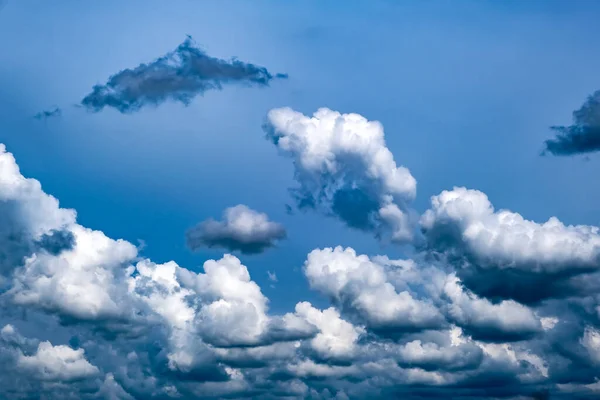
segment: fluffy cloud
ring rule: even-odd
[[[366,256],[344,247],[317,249],[308,254],[303,271],[311,287],[331,300],[332,304],[321,309],[303,300],[289,313],[274,316],[269,310],[269,301],[239,258],[232,255],[206,261],[200,270],[191,271],[171,261],[160,264],[140,256],[135,245],[78,225],[75,211],[60,208],[57,200],[43,192],[38,181],[23,178],[13,157],[2,148],[0,155],[0,262],[3,288],[0,339],[0,398],[92,399],[175,398],[297,398],[328,399],[367,398],[540,398],[544,396],[592,398],[597,395],[599,344],[600,298],[590,289],[554,303],[524,305],[513,299],[491,299],[470,289],[456,265],[501,271],[507,268],[544,275],[567,269],[567,263],[581,276],[593,269],[593,250],[581,253],[573,249],[594,249],[595,228],[537,224],[508,215],[526,226],[535,238],[512,245],[509,237],[500,249],[490,250],[490,241],[463,233],[492,227],[510,236],[513,227],[488,205],[473,208],[474,201],[446,207],[441,199],[423,219],[426,236],[435,250],[454,254],[436,259],[436,253],[417,254],[411,259],[395,260],[385,256]],[[533,244],[545,229],[569,245],[556,249]]]
[[[496,211],[484,193],[463,188],[455,188],[451,191],[444,191],[431,199],[432,208],[423,214],[421,224],[431,248],[447,253],[459,267],[459,275],[468,287],[481,295],[499,298],[511,298],[524,302],[534,302],[555,296],[566,295],[581,288],[585,283],[578,280],[577,275],[592,273],[600,268],[600,239],[599,228],[592,226],[566,226],[554,217],[542,224],[524,219],[521,215],[507,210]],[[539,290],[528,290],[534,284]]]
[[[421,299],[417,292],[408,287],[398,290],[388,279],[386,272],[386,265],[370,260],[367,255],[359,255],[351,248],[337,247],[313,250],[308,256],[304,267],[310,286],[328,296],[346,312],[352,314],[372,328],[384,331],[389,330],[394,331],[415,330],[440,327],[444,321],[442,315],[429,299]]]
[[[569,126],[555,126],[550,129],[557,133],[556,137],[545,141],[545,149],[543,154],[549,153],[556,156],[568,156],[593,152],[600,150],[600,90],[589,96],[581,108],[573,112],[573,124]]]
[[[49,342],[45,341],[40,343],[35,353],[30,356],[19,354],[17,361],[17,368],[22,369],[24,373],[32,373],[42,380],[61,381],[68,381],[84,379],[99,374],[98,368],[89,363],[85,358],[83,349],[79,349],[75,350],[65,345],[54,346]]]
[[[286,237],[286,232],[283,225],[270,221],[266,214],[258,212],[242,204],[226,209],[223,214],[223,221],[217,221],[210,219],[203,222],[186,232],[188,247],[195,250],[202,246],[223,248],[229,251],[239,251],[246,254],[260,253],[270,247],[275,246],[276,242]]]
[[[196,97],[210,90],[221,90],[224,85],[231,84],[253,85],[263,87],[268,86],[273,79],[286,78],[285,74],[272,74],[265,68],[233,59],[228,61],[208,56],[205,52],[197,47],[189,37],[173,51],[149,63],[143,63],[133,69],[125,69],[111,76],[105,85],[95,85],[92,91],[80,102],[87,110],[95,112],[101,111],[105,107],[112,107],[122,113],[131,113],[139,111],[142,107],[152,105],[157,106],[169,100],[188,105]]]
[[[407,168],[397,165],[392,154],[385,144],[383,126],[378,122],[368,120],[357,114],[343,114],[324,108],[319,109],[311,118],[289,108],[280,108],[269,111],[265,128],[268,138],[282,153],[294,160],[295,178],[300,186],[291,190],[300,208],[316,208],[329,215],[335,215],[351,227],[380,234],[389,233],[392,240],[400,242],[411,240],[413,234],[411,225],[412,215],[406,205],[416,196],[416,181]]]

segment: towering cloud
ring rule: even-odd
[[[351,227],[380,234],[389,234],[392,240],[400,242],[410,241],[413,235],[411,223],[412,215],[406,205],[416,196],[416,181],[407,168],[397,165],[392,154],[385,144],[383,126],[378,122],[368,120],[357,114],[341,114],[323,107],[310,117],[289,108],[280,108],[269,111],[265,128],[268,138],[285,155],[294,160],[295,178],[300,186],[291,190],[300,208],[314,208],[328,215],[335,215]]]
[[[202,222],[187,232],[187,244],[193,251],[203,246],[224,248],[229,251],[239,251],[247,254],[260,253],[270,247],[275,246],[276,242],[286,237],[286,232],[283,225],[270,221],[266,214],[257,212],[244,205],[239,205],[226,209],[223,213],[223,221],[218,221],[211,219]]]
[[[573,124],[568,126],[555,126],[551,128],[557,134],[555,138],[551,139],[545,141],[545,149],[544,153],[548,153],[558,156],[567,156],[594,152],[600,150],[600,91],[597,91],[589,96],[581,108],[573,112]]]
[[[195,45],[190,36],[173,51],[149,63],[143,63],[132,69],[125,69],[111,76],[104,85],[96,85],[91,92],[80,102],[88,111],[99,112],[105,107],[112,107],[122,113],[133,113],[146,106],[152,105],[157,106],[169,100],[188,105],[197,96],[211,90],[222,90],[224,85],[233,84],[264,87],[268,86],[273,79],[287,78],[285,74],[271,74],[266,68],[243,62],[236,59],[224,60],[209,56]]]

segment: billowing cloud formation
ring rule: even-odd
[[[593,255],[594,228],[554,226],[556,230],[512,217],[527,227],[520,230],[559,239],[576,247],[561,250],[532,247],[537,239],[525,240],[525,255],[508,244],[494,252],[469,235],[439,236],[432,233],[442,225],[455,233],[472,223],[468,202],[452,208],[440,197],[423,221],[428,240],[447,238],[436,250],[456,248],[454,258],[430,257],[436,253],[416,255],[414,259],[394,260],[384,256],[366,256],[344,247],[316,249],[307,256],[303,271],[311,287],[331,299],[331,306],[320,309],[302,300],[291,311],[280,316],[269,312],[269,301],[240,260],[232,255],[206,261],[200,271],[191,271],[172,261],[159,264],[139,255],[137,246],[79,225],[74,211],[61,208],[57,200],[43,191],[38,181],[23,178],[12,155],[0,148],[0,273],[2,286],[0,324],[0,398],[92,399],[247,398],[325,399],[372,398],[468,398],[472,399],[597,398],[600,375],[600,299],[598,287],[583,294],[574,290],[567,299],[547,298],[543,304],[523,304],[514,299],[490,299],[472,290],[455,267],[458,257],[466,264],[482,259],[481,268],[503,271],[506,260],[512,260],[511,268],[520,271],[532,266],[534,274],[566,269],[561,263],[572,263],[577,271],[587,271]],[[479,208],[477,228],[488,227],[512,232],[484,201]],[[483,195],[470,193],[472,204]]]
[[[147,64],[143,63],[133,69],[125,69],[110,77],[106,84],[94,86],[93,91],[80,102],[87,110],[95,112],[101,111],[105,107],[112,107],[122,113],[131,113],[139,111],[142,107],[152,105],[157,106],[169,100],[189,105],[194,98],[210,90],[221,90],[224,85],[231,84],[253,85],[263,87],[268,86],[273,79],[288,78],[285,74],[271,74],[266,68],[243,62],[236,59],[224,60],[209,56],[195,45],[190,36],[173,51]]]
[[[239,251],[246,254],[260,253],[270,247],[275,246],[276,242],[286,237],[286,231],[282,225],[269,220],[266,214],[257,212],[242,204],[224,210],[222,222],[211,219],[202,222],[190,230],[186,234],[188,246],[193,250],[203,246],[223,248],[229,251]]]
[[[38,120],[45,120],[54,117],[60,117],[62,114],[62,110],[57,107],[52,108],[54,109],[45,110],[41,111],[34,115],[34,118]]]
[[[444,191],[431,199],[432,208],[421,217],[421,225],[431,247],[449,255],[460,268],[458,272],[467,286],[481,295],[499,298],[511,298],[524,302],[532,302],[583,290],[581,276],[593,273],[600,268],[600,230],[595,226],[566,226],[554,217],[542,224],[524,219],[521,215],[507,210],[496,211],[484,193],[463,188],[455,188],[451,191]],[[533,292],[530,288],[537,287]]]
[[[598,151],[600,150],[600,91],[595,91],[586,101],[581,108],[573,112],[573,124],[569,126],[555,126],[550,129],[557,133],[556,138],[546,140],[544,153],[548,153],[558,156],[567,156]]]
[[[343,114],[324,108],[319,109],[311,118],[289,108],[280,108],[269,111],[265,128],[267,136],[282,152],[294,161],[295,177],[300,186],[292,191],[300,208],[308,207],[318,209],[327,214],[337,216],[350,227],[374,232],[379,235],[389,233],[394,241],[403,242],[412,240],[411,214],[405,205],[416,196],[416,181],[407,168],[397,165],[392,154],[385,144],[383,126],[378,122],[368,120],[357,114]]]

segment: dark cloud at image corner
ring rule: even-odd
[[[573,112],[573,124],[566,126],[554,126],[550,128],[557,135],[552,139],[546,140],[544,144],[544,149],[541,155],[570,156],[600,151],[600,90],[590,95],[579,109]]]

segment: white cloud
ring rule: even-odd
[[[600,236],[598,227],[580,225],[567,227],[554,217],[541,224],[523,218],[520,214],[504,210],[496,211],[484,193],[464,188],[455,188],[451,191],[444,191],[431,199],[432,208],[426,212],[421,219],[421,224],[435,242],[435,235],[442,233],[446,235],[443,239],[454,241],[456,246],[463,246],[466,253],[476,259],[479,265],[485,268],[513,268],[536,272],[557,272],[575,268],[598,268],[600,259]]]
[[[331,308],[321,311],[315,308],[309,302],[302,302],[297,304],[295,308],[296,314],[305,319],[319,329],[319,333],[310,341],[310,345],[319,355],[325,359],[333,358],[348,359],[352,357],[357,349],[357,342],[360,336],[365,333],[364,328],[355,326],[341,318],[337,310]]]
[[[33,373],[42,380],[59,381],[69,381],[87,378],[97,375],[99,372],[98,368],[88,362],[85,358],[84,349],[79,349],[75,350],[67,346],[63,345],[54,346],[49,342],[45,341],[40,343],[35,354],[28,356],[19,353],[17,363],[17,367],[26,373]]]
[[[323,107],[310,117],[289,108],[278,108],[268,112],[266,128],[270,139],[285,154],[293,159],[296,179],[301,186],[296,193],[299,206],[314,206],[326,213],[336,215],[350,226],[379,233],[383,230],[390,230],[392,240],[403,241],[411,239],[410,215],[405,205],[416,196],[416,181],[407,168],[397,165],[392,154],[385,144],[383,126],[378,121],[370,121],[357,114],[342,114]]]
[[[338,247],[313,250],[308,256],[303,269],[311,287],[329,297],[334,304],[319,309],[307,302],[298,303],[295,311],[280,316],[269,313],[269,301],[238,257],[230,255],[205,262],[201,271],[191,271],[171,261],[160,264],[138,257],[135,245],[77,225],[74,211],[61,209],[57,201],[43,192],[36,180],[23,179],[11,155],[4,152],[0,154],[0,197],[0,214],[7,222],[0,227],[0,253],[12,262],[2,264],[5,289],[0,337],[0,397],[9,392],[17,397],[130,399],[134,398],[263,397],[270,395],[286,398],[388,398],[392,395],[428,397],[473,395],[491,380],[502,383],[502,395],[523,394],[522,390],[541,390],[556,381],[568,381],[571,372],[584,386],[594,383],[598,348],[595,320],[584,321],[583,317],[595,316],[593,299],[582,298],[568,305],[583,308],[590,313],[571,312],[569,307],[556,307],[547,318],[549,309],[534,305],[528,307],[511,300],[487,298],[467,288],[459,271],[427,254],[403,260],[357,254],[354,249]],[[334,150],[333,164],[325,163],[326,169],[347,159],[341,149],[360,154],[366,161],[384,165],[367,138],[358,138],[359,145],[344,143],[354,117],[341,117],[342,137]],[[366,171],[360,177],[385,188],[376,192],[378,216],[394,220],[394,207],[402,208],[387,177]],[[448,210],[450,225],[459,227],[471,217]],[[503,248],[516,260],[513,269],[524,268],[530,258],[510,253],[517,247]],[[477,215],[488,225],[500,218],[485,207]],[[476,245],[462,239],[458,243],[475,255]],[[498,228],[505,235],[512,233],[510,226]],[[376,137],[376,124],[366,129]],[[21,326],[30,338],[20,336]],[[487,264],[486,268],[500,268],[504,266]],[[514,283],[503,279],[503,287]],[[560,347],[560,355],[549,351]]]
[[[443,321],[443,317],[434,305],[428,300],[418,298],[417,294],[406,287],[399,292],[388,279],[386,272],[386,266],[378,263],[365,255],[359,255],[351,248],[336,247],[314,250],[309,254],[305,263],[304,270],[311,286],[335,300],[345,311],[356,313],[365,323],[373,328],[383,329],[412,330],[417,329],[434,328],[441,325]]]

